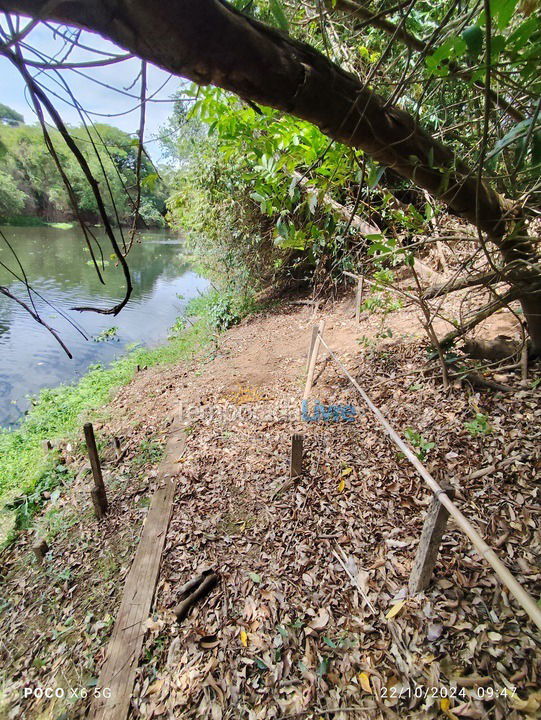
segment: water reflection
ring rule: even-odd
[[[107,363],[124,352],[129,344],[138,343],[152,346],[166,339],[168,330],[187,305],[188,301],[207,288],[208,282],[192,271],[183,257],[181,240],[162,232],[145,232],[141,243],[134,246],[128,257],[134,289],[131,301],[117,317],[68,311],[75,305],[110,307],[122,297],[124,288],[122,274],[110,252],[105,237],[102,243],[105,268],[103,273],[105,284],[101,284],[92,264],[89,253],[83,251],[84,242],[79,232],[46,228],[3,228],[3,231],[16,251],[34,288],[60,310],[69,312],[70,318],[80,324],[90,339],[86,340],[55,310],[36,300],[37,307],[44,320],[58,331],[74,356],[73,361],[68,358],[51,335],[34,321],[20,306],[0,295],[0,425],[10,425],[17,421],[28,405],[28,396],[36,393],[41,388],[75,380],[93,363]],[[22,296],[25,288],[0,267],[0,285],[7,285],[12,292]],[[15,269],[13,257],[4,243],[0,241],[0,260]],[[104,340],[97,341],[111,327],[117,327],[115,334]]]

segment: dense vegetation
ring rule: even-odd
[[[4,106],[0,111],[0,220],[16,219],[22,216],[40,219],[44,221],[60,221],[74,218],[73,206],[61,177],[48,149],[39,125],[24,125],[21,118]],[[104,196],[107,211],[114,223],[128,224],[131,220],[135,195],[137,154],[138,141],[125,132],[106,124],[97,124],[90,128],[76,127],[71,129],[73,137],[86,159],[95,177],[108,189]],[[50,131],[62,164],[72,185],[81,217],[95,223],[99,218],[97,203],[79,164],[69,150],[59,132]],[[143,154],[141,172],[141,198],[140,215],[142,222],[148,226],[164,226],[164,204],[166,187],[149,159]]]
[[[169,142],[169,150],[183,161],[169,205],[171,222],[185,230],[204,252],[208,263],[237,272],[263,285],[279,277],[329,279],[376,256],[386,256],[386,267],[410,260],[408,246],[429,235],[443,206],[361,151],[332,142],[311,124],[267,108],[246,103],[223,90],[192,86],[172,123],[177,129],[176,141]],[[308,3],[248,2],[246,12],[310,43],[349,70],[377,86],[379,92],[400,103],[421,120],[429,130],[452,147],[457,155],[474,164],[481,159],[485,174],[499,191],[525,209],[530,218],[541,212],[541,197],[538,179],[541,160],[541,120],[539,112],[541,33],[539,9],[530,3],[492,1],[490,29],[482,5],[470,3],[455,5],[415,2],[403,10],[382,5],[374,23],[365,19],[377,14],[354,2],[335,0],[319,10]],[[348,215],[358,213],[374,227],[361,234]],[[490,76],[489,104],[485,109],[487,72]]]
[[[179,99],[170,147],[180,168],[169,210],[172,223],[186,230],[205,255],[205,262],[249,285],[314,280],[329,285],[344,268],[376,269],[378,282],[391,286],[394,266],[407,263],[416,272],[414,255],[424,254],[432,242],[463,240],[467,246],[459,248],[463,274],[447,284],[440,295],[475,286],[476,298],[455,323],[456,331],[442,339],[443,348],[510,301],[524,317],[534,352],[541,353],[541,277],[534,220],[540,211],[541,107],[539,101],[540,11],[536,3],[502,0],[432,3],[417,0],[399,5],[383,2],[374,10],[354,0],[331,0],[325,3],[255,0],[230,4],[216,0],[160,6],[137,0],[121,23],[108,24],[97,2],[50,9],[47,5],[11,0],[9,9],[96,31],[141,58],[140,89],[144,107],[146,62],[152,62],[205,88],[193,87]],[[49,113],[69,146],[68,133],[40,76],[28,71],[35,63],[31,38],[21,41],[5,32],[9,42],[1,51],[22,74],[37,108]],[[89,198],[77,187],[76,204],[94,203],[101,191],[91,180],[103,171],[95,157],[84,172]],[[417,280],[417,301],[428,321],[442,311],[428,308]],[[118,247],[102,207],[100,214],[115,253]],[[141,161],[144,120],[142,111],[136,157]],[[87,164],[74,144],[70,149],[79,167]],[[444,212],[460,217],[465,222],[447,224]],[[53,57],[37,65],[57,72]],[[65,44],[79,44],[64,33]],[[429,329],[432,344],[438,340]]]

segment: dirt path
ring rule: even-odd
[[[260,316],[227,332],[215,349],[196,364],[143,370],[114,398],[97,433],[121,438],[127,460],[106,465],[113,511],[99,527],[80,509],[83,486],[74,485],[63,501],[77,509],[73,528],[57,538],[47,567],[22,566],[31,538],[23,539],[11,556],[6,591],[16,596],[10,621],[2,626],[4,646],[27,647],[27,652],[9,661],[10,691],[17,698],[26,686],[67,684],[85,688],[97,676],[124,580],[155,481],[154,454],[169,431],[172,417],[182,412],[186,445],[156,596],[134,690],[132,718],[240,718],[248,720],[283,718],[423,718],[436,716],[514,718],[533,717],[541,704],[539,635],[509,598],[460,532],[449,526],[432,586],[416,599],[406,599],[405,590],[429,495],[411,467],[398,456],[335,367],[328,363],[311,397],[325,404],[354,404],[357,414],[354,423],[301,423],[299,411],[310,331],[321,315],[304,306],[287,305],[279,311]],[[444,394],[439,382],[421,375],[427,354],[414,313],[405,309],[388,316],[364,315],[360,328],[354,324],[351,300],[324,307],[327,340],[397,428],[407,435],[436,479],[458,483],[458,504],[485,537],[497,545],[509,568],[536,598],[541,594],[539,499],[541,412],[536,396],[518,385],[515,396],[481,393],[467,387]],[[209,566],[220,572],[220,586],[178,626],[173,614],[179,586]],[[10,718],[84,717],[89,701],[80,698],[68,705],[31,698],[11,705]],[[291,433],[305,433],[304,474],[294,485],[287,483]],[[470,473],[505,460],[507,465],[476,479]],[[385,615],[399,603],[399,612],[390,620]],[[447,708],[445,694],[453,695]]]
[[[456,693],[449,706],[461,717],[518,717],[521,700],[505,697],[516,684],[525,709],[534,708],[539,698],[535,693],[540,657],[534,651],[536,634],[459,532],[452,529],[445,541],[435,581],[426,594],[406,601],[392,621],[385,614],[406,597],[405,588],[429,495],[411,468],[394,451],[334,367],[327,367],[312,397],[326,404],[353,403],[359,415],[353,424],[326,425],[299,422],[308,340],[315,318],[309,309],[264,318],[230,331],[217,356],[182,392],[188,444],[166,547],[153,625],[136,689],[134,717],[272,718],[291,717],[424,717],[441,713],[447,693]],[[512,569],[532,592],[539,594],[540,577],[535,560],[540,538],[535,512],[537,489],[530,483],[539,458],[533,434],[519,429],[537,405],[525,396],[512,412],[510,400],[458,393],[450,397],[416,375],[385,384],[385,376],[400,376],[419,367],[422,356],[411,315],[399,312],[391,320],[394,336],[382,345],[377,317],[357,328],[346,303],[327,311],[326,337],[398,427],[418,432],[426,463],[438,479],[460,479],[459,502],[468,516],[492,539],[510,533],[501,545]],[[221,587],[179,627],[172,617],[176,588],[207,567],[221,573]],[[305,435],[305,473],[292,487],[287,482],[290,435],[301,430]],[[469,472],[516,451],[516,464],[481,480],[463,481]],[[495,428],[483,437],[469,435],[464,425],[477,411],[489,411]],[[359,355],[359,334],[378,342]],[[522,510],[515,511],[517,486]]]

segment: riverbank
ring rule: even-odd
[[[355,323],[352,297],[320,308],[285,302],[273,311],[261,313],[214,339],[203,353],[135,372],[95,420],[111,509],[99,525],[91,513],[81,447],[60,445],[66,462],[78,470],[78,477],[38,516],[34,532],[49,539],[51,550],[42,566],[29,561],[33,533],[22,534],[5,557],[4,607],[0,628],[5,645],[19,650],[4,661],[6,703],[16,716],[83,718],[98,676],[126,577],[156,482],[157,467],[172,418],[183,408],[186,451],[178,458],[179,480],[152,616],[149,620],[133,696],[133,717],[229,717],[232,709],[255,718],[328,715],[334,707],[354,709],[346,717],[435,717],[445,709],[447,717],[504,717],[520,720],[539,709],[537,681],[541,667],[537,632],[453,524],[444,538],[434,580],[424,595],[408,599],[405,590],[430,493],[374,424],[336,366],[321,356],[313,398],[324,404],[354,404],[357,418],[353,423],[300,423],[299,410],[306,365],[306,350],[314,323],[326,318],[326,340],[439,481],[452,480],[457,486],[457,502],[528,591],[539,598],[541,578],[535,559],[540,530],[535,474],[539,464],[539,401],[531,389],[520,387],[520,375],[511,373],[507,381],[517,387],[513,395],[456,386],[447,394],[435,375],[425,375],[426,348],[415,308],[403,308],[386,316],[383,334],[380,313],[362,313],[360,327]],[[208,565],[220,572],[221,586],[179,626],[173,617],[179,587]],[[305,436],[304,472],[296,483],[287,483],[290,436],[301,430]],[[56,698],[22,697],[23,687],[63,688]],[[414,694],[414,688],[458,689],[454,696]],[[356,579],[353,586],[337,555]]]
[[[186,321],[181,317],[171,331],[168,342],[153,348],[140,348],[133,350],[106,367],[96,365],[85,374],[79,382],[41,391],[33,401],[30,409],[21,424],[13,430],[0,429],[0,525],[0,548],[6,545],[15,535],[16,531],[28,527],[34,514],[57,487],[69,484],[73,479],[73,471],[57,453],[47,451],[45,443],[72,445],[74,453],[81,450],[80,430],[84,421],[93,419],[114,391],[129,383],[138,369],[188,361],[201,355],[213,344],[217,332],[240,320],[250,307],[243,299],[213,291],[190,302],[186,310]]]

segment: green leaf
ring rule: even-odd
[[[278,0],[270,0],[270,9],[273,16],[277,24],[281,30],[287,33],[289,32],[289,24],[281,4]]]
[[[254,583],[259,584],[261,583],[261,579],[260,575],[254,572],[248,572],[248,575],[249,577]]]
[[[515,29],[507,39],[507,46],[515,51],[515,52],[519,50],[526,44],[530,37],[536,30],[538,25],[538,21],[535,15],[532,15]]]
[[[501,139],[497,141],[491,151],[487,155],[487,161],[499,154],[507,147],[522,140],[527,136],[533,118],[529,118],[522,121],[513,126]],[[533,144],[532,146],[532,153],[533,151]]]
[[[308,193],[307,198],[307,205],[312,216],[315,212],[318,202],[318,198],[317,193]]]
[[[478,55],[481,51],[483,46],[483,32],[478,25],[474,25],[465,29],[462,34],[462,37],[466,44],[468,49],[468,52],[474,55]]]
[[[499,30],[505,29],[508,25],[513,15],[518,0],[491,0],[490,4],[492,15],[496,20],[496,24]]]
[[[323,658],[320,663],[318,667],[316,672],[319,677],[323,677],[328,671],[329,663],[329,659],[327,658]]]

